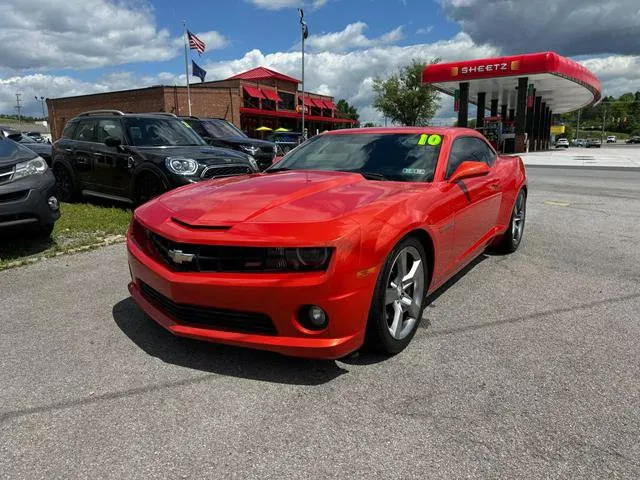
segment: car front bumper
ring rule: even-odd
[[[60,211],[50,209],[48,199],[55,195],[55,179],[51,170],[47,170],[44,174],[31,176],[11,182],[0,185],[0,228],[36,225],[43,226],[53,224],[60,216]]]
[[[355,277],[352,282],[327,272],[290,274],[246,274],[178,272],[170,270],[159,260],[148,255],[129,237],[127,243],[132,280],[128,289],[136,302],[153,320],[176,335],[238,346],[272,351],[282,354],[309,358],[330,359],[340,358],[360,348],[364,341],[366,323],[378,269],[370,269],[369,275]],[[184,318],[179,319],[152,298],[144,294],[143,285],[148,286],[175,304],[255,313],[269,316],[275,328],[275,334],[250,333],[218,329],[193,323]],[[317,305],[324,309],[329,319],[329,326],[323,331],[308,331],[296,320],[303,305]]]

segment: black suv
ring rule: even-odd
[[[0,138],[0,230],[10,227],[32,227],[37,234],[49,237],[55,222],[60,216],[58,201],[55,195],[55,180],[44,159],[29,149],[11,140]]]
[[[166,113],[136,114],[125,113],[115,110],[99,110],[84,113],[74,118],[67,123],[60,139],[53,144],[52,168],[55,175],[60,201],[70,201],[80,195],[91,196],[129,202],[138,205],[170,189],[205,179],[254,173],[259,169],[254,159],[249,155],[231,150],[211,147],[185,123],[174,115]]]
[[[206,141],[211,145],[219,147],[229,148],[247,153],[256,159],[256,160],[261,171],[272,165],[276,152],[276,145],[272,142],[250,138],[233,124],[224,119],[218,118],[181,117],[187,123]]]

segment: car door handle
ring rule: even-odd
[[[103,154],[100,152],[94,152],[93,155],[96,156],[100,156]]]
[[[68,153],[71,153],[73,150],[70,148],[64,148],[64,151]]]

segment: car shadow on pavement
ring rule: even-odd
[[[224,375],[284,384],[307,385],[319,385],[329,382],[348,371],[342,368],[334,361],[313,360],[287,357],[269,352],[247,349],[174,336],[147,316],[129,296],[115,305],[112,310],[114,320],[118,327],[138,346],[147,353],[168,363],[192,369]]]

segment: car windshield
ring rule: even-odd
[[[362,173],[365,177],[378,180],[390,180],[416,182],[429,182],[433,180],[442,141],[442,136],[428,134],[377,133],[373,134],[341,134],[319,135],[294,150],[275,166],[274,169],[301,170],[344,171]]]
[[[133,146],[195,146],[206,145],[203,139],[181,121],[176,119],[170,118],[130,117],[125,119],[125,125],[130,141]]]
[[[247,137],[247,135],[232,124],[223,120],[207,119],[201,121],[202,125],[209,134],[214,137],[232,137],[236,136],[241,137]]]
[[[12,134],[7,137],[17,142],[24,143],[37,143],[36,140],[31,137],[27,135],[17,134]]]

